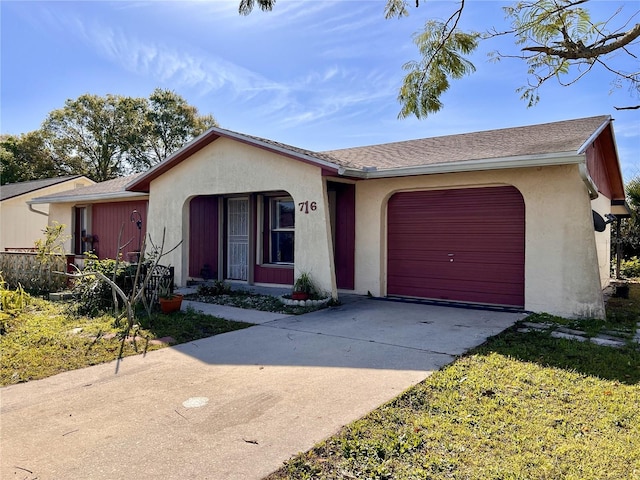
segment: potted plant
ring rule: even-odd
[[[172,280],[163,280],[158,287],[158,300],[163,313],[169,313],[180,310],[183,298],[182,294],[173,293],[172,288]]]
[[[315,287],[309,273],[303,272],[296,280],[293,287],[293,291],[290,297],[294,300],[307,300],[311,296],[316,293]]]

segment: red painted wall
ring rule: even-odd
[[[124,227],[120,243],[122,245],[129,243],[122,251],[124,260],[128,260],[127,253],[137,251],[140,241],[144,240],[146,232],[148,200],[120,202],[93,204],[91,211],[91,218],[92,224],[90,234],[98,237],[98,241],[93,244],[94,249],[100,259],[108,258],[115,259],[118,252],[118,236],[121,228]],[[133,210],[138,210],[142,218],[142,229],[138,230],[136,223],[131,220]]]
[[[293,275],[293,267],[283,266],[274,266],[256,265],[254,269],[254,281],[258,283],[264,283],[286,285],[293,285],[294,280]]]
[[[354,289],[354,282],[355,270],[354,266],[355,258],[355,185],[351,184],[336,184],[331,184],[330,188],[335,189],[336,193],[335,246],[335,251],[334,255],[337,287],[341,289],[346,289],[350,290]]]
[[[219,238],[218,229],[218,198],[214,196],[200,196],[191,200],[190,205],[189,263],[189,276],[196,278],[202,278],[206,275],[210,275],[210,278],[217,279]]]
[[[600,137],[586,150],[587,162],[587,169],[599,192],[611,199],[612,198],[611,183],[608,172],[606,159],[605,146]]]

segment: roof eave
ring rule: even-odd
[[[606,120],[598,127],[582,145],[578,149],[576,153],[581,154],[585,153],[587,149],[599,136],[610,124],[612,121],[612,116],[607,116]],[[617,156],[617,151],[616,154]]]
[[[585,155],[574,152],[558,152],[552,154],[519,156],[463,161],[404,167],[379,169],[367,168],[360,169],[346,168],[341,170],[341,175],[364,179],[368,179],[409,176],[434,174],[468,172],[490,170],[535,167],[585,163]]]
[[[95,202],[109,200],[126,200],[134,198],[144,198],[148,197],[148,193],[130,192],[112,192],[108,193],[96,194],[79,195],[63,197],[38,197],[26,202],[28,204],[46,204],[69,203],[80,203]]]
[[[151,181],[163,174],[184,160],[216,140],[221,137],[232,139],[242,143],[318,166],[324,171],[328,171],[336,173],[342,168],[340,165],[305,154],[291,150],[231,131],[212,127],[206,133],[195,139],[136,179],[125,186],[126,190],[131,191],[148,192]]]
[[[40,187],[24,192],[12,195],[6,197],[0,198],[0,201],[3,201],[17,198],[26,195],[34,194],[33,193],[43,189],[52,187],[57,186],[63,183],[73,181],[79,178],[85,178],[89,180],[86,176],[78,174],[79,175],[74,175],[66,177],[58,182],[52,183],[48,185]]]

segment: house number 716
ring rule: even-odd
[[[317,203],[314,201],[310,202],[307,200],[308,201],[300,202],[298,204],[299,210],[301,213],[308,214],[310,210],[313,211],[317,210]]]

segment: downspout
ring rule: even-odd
[[[579,164],[579,173],[589,192],[590,199],[593,200],[599,197],[598,191],[596,186],[593,180],[590,176],[585,162]]]
[[[30,211],[38,214],[43,215],[48,217],[49,215],[49,213],[41,211],[34,209],[32,204],[29,203],[28,206]]]

